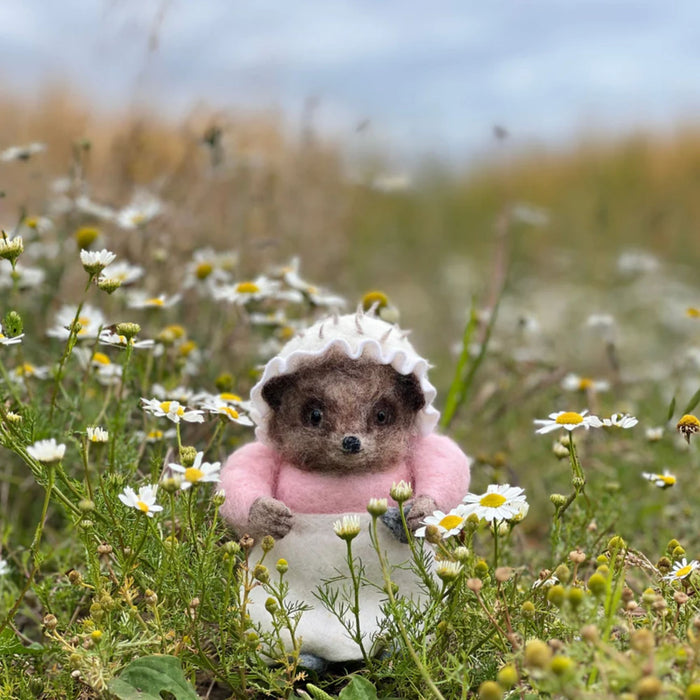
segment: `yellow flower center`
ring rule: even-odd
[[[295,329],[290,326],[284,326],[280,331],[280,336],[282,340],[287,340],[292,338],[296,333]]]
[[[684,428],[689,429],[696,431],[696,430],[700,429],[700,420],[696,416],[689,414],[685,414],[679,421],[677,425],[678,429]]]
[[[207,262],[202,263],[198,264],[195,270],[195,276],[200,280],[205,280],[213,271],[213,265]]]
[[[36,229],[38,225],[38,218],[33,216],[32,217],[28,217],[24,220],[24,224],[28,227],[31,228]]]
[[[579,382],[579,390],[583,391],[591,389],[593,386],[593,382],[591,379],[587,378],[581,378]]]
[[[224,401],[235,401],[233,402],[241,401],[241,397],[235,394],[228,392],[224,392],[219,395],[220,399]]]
[[[386,294],[380,291],[370,291],[363,296],[362,301],[363,310],[368,310],[373,304],[377,303],[379,309],[388,306],[388,298]]]
[[[186,469],[184,474],[185,480],[191,483],[195,483],[199,481],[204,475],[204,471],[194,467],[190,467]]]
[[[18,375],[29,376],[35,373],[35,367],[29,363],[25,363],[15,369]]]
[[[146,215],[142,213],[135,213],[130,216],[131,223],[135,224],[133,225],[138,225],[142,223],[146,220]]]
[[[239,415],[237,411],[232,408],[227,406],[228,407],[222,407],[220,410],[233,419],[238,419]]]
[[[579,424],[583,422],[583,416],[576,412],[564,412],[556,418],[556,423],[562,425],[572,425]]]
[[[145,301],[146,302],[144,303],[148,305],[162,307],[164,304],[164,300],[160,298],[150,298]]]
[[[689,564],[679,569],[675,572],[674,573],[675,577],[680,578],[687,576],[692,570],[693,566]]]
[[[241,282],[236,287],[236,291],[240,293],[247,293],[251,294],[260,292],[259,286],[252,282]]]
[[[479,504],[484,507],[495,508],[499,507],[508,500],[502,495],[498,493],[489,493],[480,499]]]
[[[81,227],[76,231],[74,235],[77,242],[82,248],[86,248],[96,240],[99,235],[99,229],[92,227]]]
[[[688,317],[695,318],[700,318],[700,308],[694,307],[689,307],[686,312],[688,316]]]
[[[174,402],[171,401],[164,401],[159,404],[160,409],[166,413],[169,413],[170,411],[171,404]]]
[[[187,357],[192,351],[196,349],[196,343],[193,341],[189,341],[182,344],[179,349],[179,354],[183,357]]]
[[[138,500],[136,504],[137,508],[139,508],[142,512],[147,513],[149,512],[149,506],[144,502],[140,500]]]
[[[100,352],[95,352],[93,356],[93,362],[104,365],[108,365],[111,364],[109,358],[104,354]]]
[[[449,530],[458,526],[462,523],[462,518],[457,515],[452,514],[448,514],[437,524],[447,530]]]
[[[161,430],[153,429],[155,430],[151,430],[148,434],[147,437],[151,439],[160,439],[163,437],[163,433]]]
[[[676,479],[674,476],[668,475],[657,475],[657,479],[663,482],[665,485],[672,486],[676,483]]]

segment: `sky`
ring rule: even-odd
[[[640,128],[667,130],[700,118],[700,4],[695,0],[654,1],[584,0],[276,0],[1,0],[0,5],[0,84],[32,96],[53,79],[70,84],[103,109],[145,103],[177,116],[203,103],[216,107],[274,111],[291,125],[300,124],[305,106],[313,99],[315,127],[349,145],[376,144],[399,157],[410,158],[431,154],[460,163],[493,146],[493,125],[505,126],[515,144],[563,144],[590,132],[617,134]]]

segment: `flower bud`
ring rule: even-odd
[[[605,577],[600,573],[597,572],[592,574],[588,582],[588,588],[597,598],[605,595],[607,588],[607,582]]]
[[[565,564],[561,564],[555,569],[554,574],[558,579],[560,581],[565,584],[568,583],[571,577],[571,573],[569,569]]]
[[[568,498],[564,494],[555,493],[556,494],[551,494],[549,498],[550,500],[557,510],[564,506]]]
[[[570,588],[567,592],[566,598],[568,602],[572,609],[576,609],[580,606],[584,599],[584,593],[582,589],[578,588]]]
[[[519,680],[518,673],[514,665],[508,664],[501,668],[497,674],[497,682],[504,688],[509,689],[516,685]]]
[[[470,555],[470,552],[468,548],[464,546],[459,546],[454,549],[453,554],[456,560],[462,563],[466,563],[469,559]]]
[[[532,639],[527,642],[525,646],[524,657],[524,666],[539,669],[545,669],[549,664],[552,658],[552,650],[546,643],[538,639]]]
[[[266,566],[259,564],[254,567],[252,574],[254,578],[262,583],[268,583],[269,579],[269,571]]]
[[[479,687],[478,692],[479,700],[501,700],[503,697],[503,690],[497,682],[493,681],[483,681]]]
[[[264,553],[267,553],[273,549],[275,545],[275,539],[270,535],[265,535],[261,542],[261,548]]]
[[[98,288],[103,291],[110,295],[119,288],[121,287],[122,283],[121,279],[115,278],[110,278],[100,277],[97,282]]]
[[[279,610],[279,606],[277,601],[272,597],[268,597],[265,602],[265,607],[268,612],[273,615]]]
[[[413,494],[413,490],[411,485],[403,480],[402,480],[397,483],[393,483],[390,492],[391,498],[400,504],[412,498]]]
[[[128,340],[130,340],[137,335],[142,330],[139,324],[131,322],[122,322],[117,324],[115,328],[116,332],[119,336],[124,336]]]
[[[340,538],[346,541],[350,541],[356,537],[360,532],[361,529],[359,516],[353,515],[344,515],[342,519],[334,523],[333,528],[336,535]]]
[[[559,584],[554,584],[556,585],[551,586],[547,592],[547,598],[548,602],[549,602],[557,607],[561,607],[564,602],[566,594],[564,587]]]
[[[276,566],[277,573],[284,574],[288,571],[289,566],[287,560],[282,558],[281,558],[277,561]]]
[[[443,581],[447,583],[457,579],[462,571],[463,567],[461,563],[450,561],[441,561],[437,563],[436,570],[437,576]]]
[[[534,616],[536,611],[535,605],[530,601],[526,601],[522,603],[520,610],[522,615],[527,618],[531,620]]]
[[[550,661],[550,671],[556,676],[560,677],[565,676],[571,673],[575,665],[573,661],[570,657],[562,655],[557,655]]]
[[[191,467],[194,463],[198,452],[196,448],[192,446],[182,446],[180,449],[180,455],[181,465],[186,468]]]
[[[367,506],[368,512],[374,517],[379,517],[383,515],[387,511],[388,507],[388,502],[386,498],[371,498]]]

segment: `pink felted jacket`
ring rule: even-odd
[[[221,484],[227,497],[219,512],[241,535],[246,531],[250,506],[258,497],[272,497],[284,503],[294,513],[339,513],[364,512],[371,498],[388,498],[392,484],[403,480],[411,484],[416,496],[427,495],[435,501],[438,509],[446,511],[456,506],[468,491],[470,480],[470,461],[455,442],[444,436],[430,434],[417,438],[409,451],[408,459],[383,472],[366,474],[331,474],[304,471],[284,461],[275,450],[259,442],[251,443],[240,448],[230,456],[221,472]]]

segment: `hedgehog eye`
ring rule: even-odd
[[[323,421],[323,404],[317,400],[311,400],[306,403],[302,411],[302,420],[304,424],[314,427],[320,426]]]
[[[393,418],[393,413],[390,406],[384,403],[381,403],[375,407],[374,412],[374,420],[375,424],[381,426],[385,426],[391,423]]]
[[[310,424],[315,427],[319,426],[321,424],[323,417],[323,413],[320,408],[314,408],[309,411],[308,418]]]

